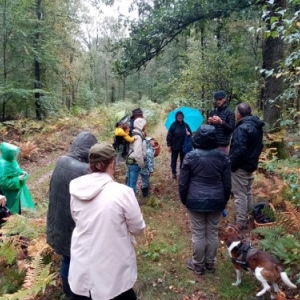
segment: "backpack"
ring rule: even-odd
[[[123,137],[119,136],[115,136],[114,139],[112,146],[117,152],[121,152],[121,156],[124,158],[126,158],[128,155],[129,148],[129,144]]]
[[[143,142],[145,139],[145,137],[139,133],[137,132],[133,132],[132,135],[133,136],[137,135],[141,137]],[[126,142],[128,145],[128,149],[126,157],[123,158],[127,159],[128,158],[130,154],[134,152],[134,151],[135,150],[131,149],[132,150],[129,154],[129,144],[130,143]]]

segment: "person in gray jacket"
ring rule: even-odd
[[[75,224],[71,215],[69,185],[72,179],[88,174],[89,170],[88,157],[90,148],[97,143],[96,137],[92,134],[88,132],[81,132],[76,137],[71,145],[67,154],[59,158],[51,177],[49,193],[49,204],[47,216],[47,225],[46,230],[47,238],[47,242],[58,254],[62,255],[62,260],[60,273],[62,281],[63,291],[67,299],[73,299],[73,294],[68,283],[68,277],[70,261],[70,257],[71,237]]]
[[[201,275],[206,271],[212,273],[215,269],[214,265],[218,247],[218,229],[223,211],[230,197],[231,183],[231,170],[229,158],[225,153],[218,148],[216,128],[210,125],[202,125],[195,133],[193,139],[193,150],[185,155],[180,173],[179,182],[179,193],[182,203],[186,206],[189,217],[192,234],[193,253],[192,257],[187,260],[186,264],[189,269],[193,270],[196,274]]]

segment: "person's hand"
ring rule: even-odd
[[[5,196],[1,195],[0,196],[0,206],[5,206],[7,201]]]
[[[153,172],[150,172],[150,177],[153,176]]]
[[[139,136],[135,135],[133,136],[134,140],[137,140],[139,138],[137,137]]]
[[[221,118],[217,116],[213,116],[211,119],[211,122],[214,124],[222,124],[222,119]]]
[[[211,117],[208,118],[208,123],[211,124],[213,123],[213,118]]]
[[[168,152],[171,152],[171,146],[168,146],[167,148]]]
[[[192,134],[188,131],[186,131],[186,134],[189,136]]]

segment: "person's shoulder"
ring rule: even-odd
[[[109,189],[111,189],[116,196],[121,195],[131,195],[132,197],[132,193],[134,196],[134,193],[131,187],[129,187],[126,185],[121,183],[115,182],[117,181],[113,181],[109,183]]]

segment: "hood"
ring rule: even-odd
[[[133,126],[135,129],[139,129],[141,132],[146,124],[146,120],[142,118],[137,118],[134,122]]]
[[[260,121],[259,117],[251,115],[247,116],[243,118],[239,121],[238,121],[236,126],[238,127],[239,126],[244,123],[250,123],[254,126],[259,129],[261,129],[265,124],[261,119]]]
[[[76,159],[83,162],[88,163],[88,161],[89,151],[92,146],[97,143],[97,141],[96,137],[92,134],[88,132],[80,132],[75,138],[71,145],[67,155]]]
[[[175,121],[177,121],[177,117],[178,115],[182,115],[184,120],[184,115],[182,111],[177,111],[175,115]]]
[[[69,190],[70,194],[80,200],[84,201],[88,201],[94,199],[104,188],[107,183],[115,181],[111,178],[111,176],[106,173],[92,173],[77,178],[71,181],[70,183]]]
[[[20,151],[20,148],[12,144],[11,144],[4,142],[3,142],[0,147],[1,152],[2,154],[2,158],[7,161],[11,162],[16,159]]]
[[[217,136],[215,126],[209,125],[203,125],[198,128],[193,137],[193,146],[194,148],[205,149],[213,149],[218,147],[217,140]]]

